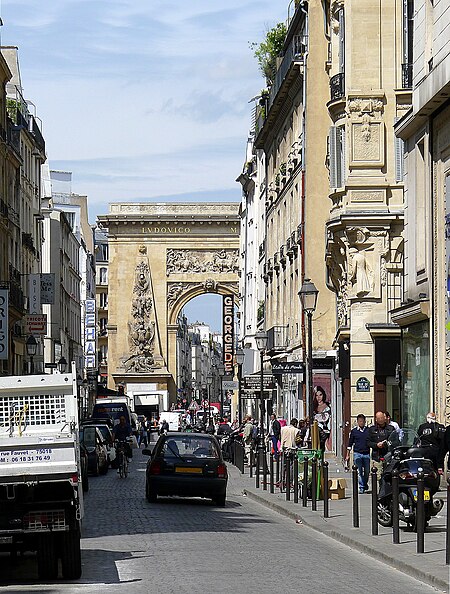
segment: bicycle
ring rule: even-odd
[[[128,459],[126,455],[126,447],[125,449],[126,442],[122,441],[116,441],[116,453],[118,461],[118,472],[120,478],[126,478],[128,475]]]

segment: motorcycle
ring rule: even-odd
[[[428,458],[427,447],[422,447],[416,432],[412,430],[404,430],[401,436],[397,433],[392,434],[389,443],[389,449],[385,459],[386,465],[381,478],[377,507],[379,524],[385,527],[392,527],[392,472],[397,469],[399,478],[399,519],[404,522],[413,530],[417,531],[417,478],[419,471],[424,474],[424,483],[425,526],[427,526],[431,518],[441,511],[444,504],[444,500],[433,497],[439,489],[440,477],[431,459]]]

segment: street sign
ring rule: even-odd
[[[256,391],[252,391],[248,390],[243,392],[242,395],[241,399],[245,400],[246,399],[259,399],[260,397],[260,393]],[[263,391],[263,400],[271,400],[273,396],[271,389],[270,391]]]
[[[260,376],[257,375],[253,376],[245,376],[242,381],[242,386],[244,390],[255,391],[259,391],[261,386],[261,380]],[[264,375],[263,378],[263,390],[274,390],[275,386],[273,379],[271,375]]]
[[[239,385],[238,381],[222,381],[222,390],[226,391],[229,390],[237,390],[239,386]]]
[[[46,368],[52,369],[56,369],[58,365],[56,364],[58,363],[45,363],[44,366]]]
[[[272,372],[274,375],[289,374],[300,374],[304,373],[305,369],[304,367],[304,363],[299,361],[292,361],[288,362],[272,362]]]
[[[47,335],[47,314],[36,314],[32,315],[30,314],[24,316],[24,324],[25,326],[24,331],[26,335]]]

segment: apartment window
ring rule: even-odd
[[[395,178],[396,182],[403,182],[404,178],[404,141],[396,136],[395,137]],[[395,118],[394,122],[397,122],[399,118]]]
[[[100,284],[107,284],[107,268],[103,267],[99,269],[100,279]]]
[[[414,19],[414,0],[403,0],[403,52],[402,75],[402,88],[412,88],[413,59],[413,41]]]
[[[340,9],[338,13],[339,29],[339,72],[344,74],[345,70],[345,24],[344,9]]]
[[[100,307],[103,308],[107,308],[108,304],[108,294],[106,293],[100,293],[99,297]]]
[[[330,128],[329,141],[330,180],[330,188],[340,188],[344,186],[345,180],[345,126],[333,126]]]

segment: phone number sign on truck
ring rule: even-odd
[[[67,449],[41,448],[34,449],[6,450],[0,451],[0,464],[37,464],[52,462],[57,462],[62,461],[67,462],[67,453],[71,459],[71,451]]]

